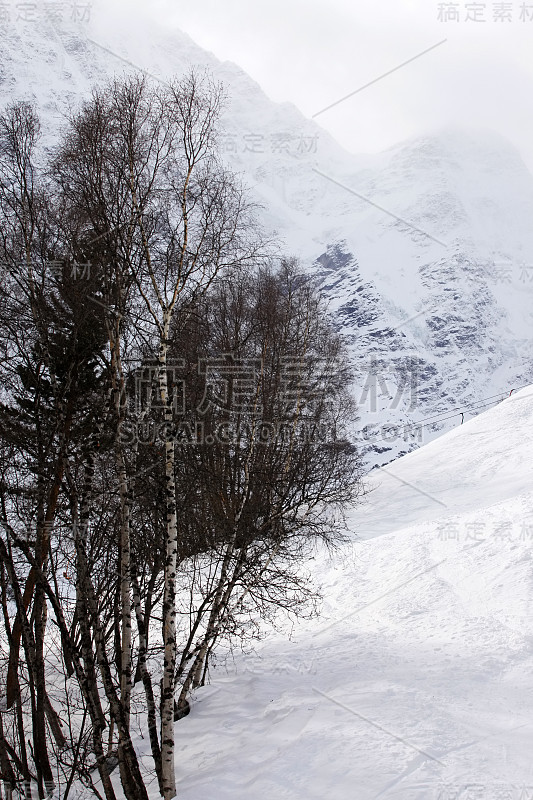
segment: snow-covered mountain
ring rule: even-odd
[[[161,81],[194,67],[207,68],[226,85],[228,93],[220,145],[230,165],[243,174],[263,209],[265,228],[277,231],[288,255],[295,255],[313,272],[350,344],[356,375],[356,389],[363,429],[361,440],[369,465],[384,463],[434,437],[437,432],[459,423],[461,419],[533,379],[533,350],[530,335],[533,319],[533,179],[514,147],[495,134],[478,131],[447,131],[405,142],[377,156],[354,156],[344,151],[327,133],[289,104],[273,104],[247,74],[231,63],[221,63],[182,33],[141,26],[101,13],[77,23],[49,17],[41,5],[31,21],[23,19],[13,3],[11,17],[3,26],[0,77],[3,103],[22,97],[33,99],[42,112],[46,142],[51,143],[66,114],[95,85],[118,73],[143,70]]]
[[[331,559],[319,550],[308,567],[324,588],[322,615],[293,629],[289,622],[246,655],[235,655],[235,669],[226,670],[222,660],[211,674],[211,684],[198,690],[190,715],[176,724],[178,795],[183,800],[301,798],[431,800],[517,800],[532,797],[530,676],[533,668],[532,589],[533,493],[533,385],[471,420],[467,417],[533,379],[533,179],[515,149],[495,134],[453,130],[405,142],[377,156],[352,156],[290,104],[273,104],[253,81],[234,64],[222,64],[182,34],[128,24],[128,20],[98,13],[78,24],[46,17],[43,5],[29,21],[12,0],[7,21],[0,10],[0,81],[2,104],[18,98],[34,99],[41,111],[46,141],[51,145],[67,110],[113,74],[141,68],[161,81],[194,65],[208,67],[229,87],[221,146],[229,163],[242,172],[264,208],[264,226],[279,233],[288,254],[298,255],[325,294],[350,347],[363,426],[362,440],[369,464],[385,465],[370,474],[368,498],[348,517],[353,539]],[[394,457],[431,439],[448,426],[455,429],[389,465]],[[135,744],[141,754],[149,745],[138,736]]]
[[[532,616],[533,466],[530,455],[533,444],[533,389],[532,385],[464,425],[371,475],[374,490],[349,519],[355,538],[332,559],[319,551],[310,568],[323,585],[324,603],[320,618],[293,627],[289,624],[257,646],[256,651],[237,657],[230,671],[222,665],[211,674],[211,684],[198,691],[191,715],[177,727],[177,740],[183,742],[176,762],[181,800],[315,799],[356,800],[526,800],[533,796],[533,772],[531,764],[533,637]]]

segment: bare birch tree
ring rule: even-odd
[[[170,85],[154,87],[142,78],[124,78],[97,90],[71,118],[50,161],[40,170],[34,157],[39,123],[32,109],[20,104],[0,120],[1,263],[0,372],[5,385],[0,398],[0,530],[0,593],[7,658],[7,701],[15,710],[11,729],[0,726],[0,767],[10,781],[35,780],[43,797],[51,779],[51,735],[57,749],[65,746],[56,714],[48,696],[44,641],[59,642],[62,668],[78,682],[83,722],[70,728],[71,764],[79,764],[82,737],[91,744],[106,800],[116,800],[109,767],[115,755],[126,800],[147,800],[146,778],[132,739],[133,682],[142,679],[146,703],[146,724],[160,793],[167,800],[176,796],[174,723],[187,713],[189,692],[204,681],[217,641],[240,639],[280,608],[299,613],[313,593],[297,570],[314,541],[335,542],[342,530],[342,508],[360,494],[358,455],[345,438],[350,411],[343,351],[310,284],[286,262],[278,270],[266,267],[268,246],[255,221],[256,213],[238,179],[220,163],[215,145],[222,91],[206,77],[192,73]],[[32,709],[32,756],[27,747],[28,718],[23,709],[20,680],[25,680]],[[187,398],[180,398],[179,370],[185,369]],[[157,438],[143,441],[142,430],[155,423]],[[70,700],[65,691],[59,700],[68,714]],[[71,270],[88,269],[82,280]]]
[[[163,88],[150,88],[144,80],[128,79],[96,94],[75,120],[55,164],[57,180],[85,220],[101,261],[119,269],[132,282],[145,310],[145,320],[138,323],[154,353],[159,395],[167,432],[164,444],[166,527],[163,610],[164,659],[161,698],[161,775],[163,795],[169,799],[175,795],[174,758],[174,705],[176,657],[176,577],[178,566],[178,535],[175,474],[175,443],[172,434],[172,399],[168,383],[168,344],[170,327],[175,314],[187,314],[222,272],[237,271],[241,265],[253,263],[262,245],[252,222],[251,208],[239,183],[217,160],[215,148],[216,125],[221,101],[221,88],[192,73],[182,80]],[[121,464],[119,470],[124,519],[121,540],[123,699],[126,703],[131,685],[131,673],[128,669],[131,624],[129,539],[128,534],[128,491],[126,472]],[[122,423],[123,376],[119,363],[120,332],[115,329],[110,337],[115,385],[117,419]],[[123,314],[117,299],[113,304],[114,314]],[[101,300],[106,306],[110,302],[108,294]]]

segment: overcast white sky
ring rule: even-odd
[[[533,171],[533,0],[504,2],[459,0],[453,4],[428,0],[219,0],[152,0],[141,5],[163,23],[166,29],[176,27],[187,32],[199,45],[212,51],[218,58],[235,61],[254,78],[274,101],[292,101],[308,117],[441,41],[448,41],[315,118],[348,149],[355,152],[375,152],[410,136],[447,125],[487,127],[498,131],[516,143]],[[439,14],[458,16],[458,21],[438,21]],[[475,14],[486,21],[466,20]],[[129,13],[136,13],[129,2]]]

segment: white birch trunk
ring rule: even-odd
[[[132,633],[131,572],[130,511],[130,505],[126,467],[123,448],[120,438],[120,431],[125,418],[126,402],[120,347],[120,317],[115,323],[113,332],[109,331],[111,358],[111,367],[116,417],[115,451],[121,510],[119,553],[120,553],[120,600],[121,628],[121,658],[120,695],[128,728],[129,726],[132,680],[131,649]]]
[[[167,525],[165,570],[164,576],[163,621],[164,662],[161,703],[161,741],[162,783],[165,800],[171,800],[176,794],[174,759],[174,709],[176,650],[176,599],[177,545],[177,517],[175,491],[175,445],[172,433],[172,409],[171,400],[168,396],[167,367],[168,336],[171,314],[170,310],[165,310],[164,315],[159,356],[159,385],[161,402],[164,406],[165,432],[166,521]]]

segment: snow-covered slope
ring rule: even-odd
[[[290,104],[273,104],[254,81],[234,64],[220,62],[178,31],[163,31],[146,21],[142,25],[95,2],[91,19],[78,24],[48,20],[42,8],[33,20],[24,22],[18,4],[12,3],[10,23],[4,24],[0,57],[0,83],[4,103],[23,96],[35,100],[43,115],[46,141],[51,143],[67,112],[97,84],[117,73],[143,70],[162,81],[191,67],[208,68],[227,86],[228,96],[220,145],[228,161],[243,174],[263,207],[265,228],[277,231],[288,253],[300,256],[328,297],[337,321],[349,340],[357,373],[355,388],[364,430],[361,440],[369,465],[382,463],[425,442],[460,420],[459,412],[486,398],[498,399],[533,379],[533,351],[530,334],[533,322],[533,179],[514,147],[493,133],[450,131],[405,142],[377,156],[356,156],[346,153],[329,135]],[[426,418],[445,417],[452,417],[414,430],[409,426]]]
[[[530,689],[533,666],[533,460],[533,386],[383,470],[372,472],[373,491],[351,517],[353,532],[362,534],[332,560],[318,554],[313,569],[323,585],[325,600],[320,618],[269,637],[253,654],[238,657],[227,672],[223,666],[214,670],[211,685],[199,690],[190,715],[177,725],[179,794],[182,800],[271,800],[400,798],[404,800],[522,800],[533,796],[533,700]]]
[[[533,492],[533,391],[530,387],[435,441],[371,475],[372,492],[350,518],[355,539],[330,562],[319,552],[312,567],[325,588],[321,618],[267,638],[254,655],[236,658],[236,670],[215,669],[211,685],[199,691],[190,716],[177,724],[177,770],[181,800],[261,800],[401,798],[405,800],[533,798],[531,673],[533,668],[532,594]],[[0,79],[2,103],[26,96],[35,100],[42,112],[46,142],[51,144],[69,108],[110,75],[140,68],[163,80],[192,66],[208,66],[229,88],[221,144],[229,163],[242,172],[265,207],[264,220],[316,276],[351,347],[369,464],[381,463],[434,437],[444,427],[460,423],[460,410],[477,411],[533,378],[533,179],[516,151],[496,135],[453,131],[418,138],[373,157],[351,156],[291,105],[274,105],[236,65],[222,64],[183,35],[129,24],[127,18],[112,18],[96,6],[92,21],[78,25],[47,22],[41,10],[36,20],[25,22],[13,1],[10,21],[1,28]],[[429,423],[411,436],[412,423],[429,418]]]

